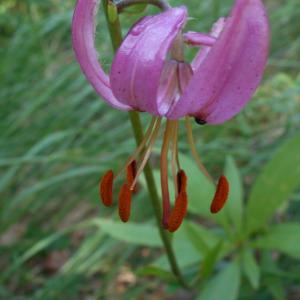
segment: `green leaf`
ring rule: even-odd
[[[1,274],[2,279],[6,278],[11,276],[11,273],[15,271],[18,267],[31,258],[48,247],[53,243],[63,236],[76,230],[76,229],[80,229],[89,228],[93,226],[93,220],[90,221],[84,222],[83,222],[66,228],[47,237],[43,239],[38,240],[35,244],[26,251],[19,257],[15,260],[11,266],[6,271]]]
[[[181,226],[176,232],[173,236],[172,242],[176,258],[177,256],[178,265],[182,268],[189,266],[192,266],[200,262],[202,256],[199,252],[191,242],[186,234],[187,230],[185,227],[185,221]],[[167,257],[164,255],[155,261],[154,265],[169,271],[169,263]]]
[[[270,277],[265,280],[266,285],[270,291],[273,296],[273,299],[276,300],[286,300],[285,290],[282,281],[278,278],[274,277]]]
[[[229,264],[226,268],[222,270],[206,284],[197,299],[198,300],[218,300],[223,299],[230,300],[234,300],[238,299],[239,290],[240,286],[240,267],[237,261],[236,261]]]
[[[73,130],[64,130],[66,131],[55,132],[50,134],[39,140],[24,154],[23,158],[29,159],[29,160],[34,158],[37,154],[52,146],[56,143],[60,142],[68,137],[73,134]],[[15,177],[19,170],[20,166],[16,165],[12,167],[8,170],[8,171],[1,176],[0,183],[0,191],[3,191],[7,186],[11,180]]]
[[[125,224],[118,221],[118,222],[110,220],[102,219],[97,219],[96,224],[99,225],[101,230],[112,237],[132,244],[147,246],[152,247],[161,247],[162,243],[158,233],[158,229],[154,226],[147,224],[140,224],[131,222]]]
[[[288,223],[284,224],[277,225],[272,227],[270,231],[265,234],[265,235],[254,242],[254,246],[263,249],[272,250],[276,250],[296,258],[300,258],[300,224],[292,223]]]
[[[294,191],[300,184],[300,134],[298,134],[283,144],[283,145],[266,165],[256,181],[251,191],[247,207],[247,228],[248,232],[252,232],[258,229],[266,223],[283,203],[289,199]]]
[[[242,253],[242,269],[245,275],[249,281],[251,285],[254,289],[257,289],[259,286],[260,274],[260,270],[258,265],[250,249],[245,249]]]
[[[220,239],[219,238],[219,237],[214,234],[212,230],[209,230],[199,224],[192,222],[185,221],[183,225],[183,227],[186,233],[186,236],[193,245],[199,252],[202,256],[206,255],[213,246],[217,244]]]
[[[219,255],[221,251],[223,245],[223,241],[219,241],[214,247],[207,252],[207,254],[203,260],[202,265],[201,263],[200,277],[204,279],[206,279],[210,277],[213,272],[215,266]]]
[[[241,177],[239,171],[235,162],[232,157],[227,157],[225,167],[225,174],[230,184],[229,197],[225,206],[220,213],[221,215],[224,212],[227,216],[232,224],[237,228],[240,229],[242,224],[243,210],[243,189]]]
[[[67,180],[72,179],[78,177],[83,177],[92,174],[96,174],[97,176],[99,172],[99,168],[95,166],[83,166],[85,167],[80,167],[71,169],[61,173],[59,175],[55,175],[47,179],[38,181],[37,183],[25,189],[13,199],[9,202],[7,210],[7,213],[11,210],[15,208],[18,204],[31,196],[36,193],[46,189],[53,185],[63,182]]]

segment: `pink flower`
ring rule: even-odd
[[[132,27],[115,55],[109,76],[105,74],[98,60],[98,54],[94,46],[95,30],[94,20],[96,13],[98,0],[78,0],[74,14],[72,31],[75,54],[85,76],[102,98],[113,107],[122,110],[134,110],[148,113],[154,116],[142,146],[132,158],[127,162],[126,167],[130,166],[141,151],[145,153],[132,182],[126,181],[127,190],[132,190],[142,169],[149,157],[163,117],[168,118],[161,157],[161,177],[163,201],[163,224],[171,231],[178,228],[186,211],[187,196],[185,191],[186,185],[185,174],[180,168],[177,157],[177,141],[178,119],[191,116],[200,124],[217,124],[225,122],[237,114],[251,98],[260,83],[267,60],[269,40],[269,28],[265,8],[260,0],[237,0],[228,18],[220,18],[214,25],[210,34],[192,32],[182,33],[187,19],[187,9],[183,6],[169,9],[157,15],[144,17]],[[168,150],[172,143],[172,166],[174,181],[177,187],[174,211],[170,211],[168,184]],[[191,63],[187,62],[184,57],[184,45],[202,47]],[[228,196],[228,184],[222,175],[222,184],[218,184],[217,194],[219,203],[225,202],[223,198]],[[202,171],[210,177],[198,158],[196,158]],[[189,142],[194,149],[189,125]],[[212,211],[216,212],[216,202]],[[125,192],[121,193],[132,196]]]

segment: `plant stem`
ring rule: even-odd
[[[170,6],[166,1],[162,0],[122,0],[117,3],[116,3],[118,10],[119,13],[125,10],[123,9],[132,5],[139,4],[150,4],[155,6],[159,8],[163,11],[164,11],[170,8]]]
[[[189,288],[188,284],[186,283],[182,274],[178,266],[174,252],[171,243],[169,235],[163,228],[161,222],[161,215],[162,215],[159,197],[156,187],[152,169],[149,163],[147,163],[144,169],[144,172],[149,193],[159,231],[160,236],[162,240],[171,269],[174,274],[177,278],[179,283],[185,288]],[[120,45],[122,41],[122,37],[120,23],[118,16],[117,7],[111,2],[107,0],[103,0],[103,6],[105,13],[106,18],[114,51],[116,51]],[[134,111],[130,111],[129,116],[133,131],[137,146],[142,142],[144,135],[143,133],[141,121],[138,113]]]

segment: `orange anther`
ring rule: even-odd
[[[186,190],[187,186],[187,177],[184,171],[180,170],[177,174],[178,191],[178,195],[176,199],[174,207],[168,219],[167,228],[170,232],[174,232],[175,231],[180,227],[181,223],[182,223],[187,211],[187,201],[188,203]]]
[[[130,186],[126,183],[124,183],[121,188],[119,195],[119,214],[120,218],[123,222],[127,222],[128,221],[130,217],[131,207],[131,199],[132,191],[130,190]]]
[[[220,211],[223,207],[225,204],[228,197],[229,191],[229,183],[226,177],[222,175],[219,179],[215,194],[213,199],[211,205],[210,209],[211,213],[216,213]]]
[[[102,201],[105,206],[111,206],[113,201],[113,191],[112,193],[113,187],[113,183],[114,175],[112,170],[108,170],[101,179],[99,185],[99,194]]]
[[[126,171],[127,182],[130,188],[132,185],[137,174],[137,167],[136,160],[134,160],[127,166]],[[134,188],[133,192],[136,193],[137,191],[137,185],[135,185]]]
[[[180,193],[182,191],[186,192],[187,182],[187,177],[184,171],[182,170],[181,170],[177,173],[177,177],[178,193]]]
[[[183,191],[177,196],[174,207],[168,219],[168,228],[167,228],[170,232],[174,232],[175,231],[180,227],[181,223],[182,223],[187,211],[187,193],[184,191]]]

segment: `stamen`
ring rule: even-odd
[[[136,159],[140,153],[145,147],[146,144],[151,136],[156,122],[161,119],[157,117],[153,117],[147,130],[142,141],[139,145],[138,147],[132,155],[126,162],[125,166],[122,167],[115,177],[116,178],[126,169],[128,165],[132,163],[132,161]]]
[[[220,211],[224,206],[228,197],[229,191],[229,183],[226,177],[222,175],[219,179],[215,194],[213,199],[211,205],[210,209],[211,213],[216,213]]]
[[[161,166],[161,187],[162,191],[163,207],[163,218],[162,222],[164,227],[168,229],[168,221],[170,210],[170,199],[169,195],[168,176],[168,152],[169,148],[170,140],[172,137],[173,128],[177,121],[169,120],[167,120],[165,132],[164,131],[163,143],[161,151],[160,168]]]
[[[168,226],[167,228],[169,232],[173,232],[175,231],[179,228],[182,223],[187,211],[187,193],[183,192],[181,193],[180,193],[176,199],[174,208],[173,209],[168,219]]]
[[[130,187],[133,183],[137,173],[137,167],[136,160],[133,160],[127,167],[126,172],[127,182]],[[137,187],[135,184],[133,191],[135,194],[137,191]]]
[[[208,179],[212,182],[213,182],[213,180],[211,176],[203,164],[199,155],[197,152],[197,151],[194,140],[192,131],[192,127],[188,117],[186,117],[185,120],[185,124],[187,132],[188,143],[189,143],[192,154],[199,168]]]
[[[113,201],[113,192],[112,194],[113,186],[113,181],[114,177],[113,172],[112,170],[108,170],[101,179],[99,185],[99,194],[103,204],[106,206],[111,206]]]
[[[131,198],[132,194],[128,184],[124,183],[121,188],[119,195],[119,214],[120,218],[123,222],[127,222],[129,220],[131,211]]]
[[[178,193],[181,193],[182,191],[186,192],[187,184],[187,177],[184,171],[181,169],[177,174],[178,189]]]
[[[178,191],[179,193],[176,199],[174,207],[168,219],[168,225],[167,229],[171,232],[175,231],[179,228],[182,223],[187,211],[187,202],[188,202],[186,190],[187,184],[187,178],[185,172],[182,170],[180,170],[177,175],[178,185],[179,190]]]
[[[177,143],[178,127],[178,122],[176,122],[176,124],[174,126],[172,136],[172,147],[171,149],[172,153],[171,166],[172,174],[176,196],[177,198],[178,192],[178,187],[176,175],[176,168],[177,166],[178,170],[180,169],[178,157],[178,147]]]
[[[178,144],[178,122],[176,123],[175,134],[174,133],[175,137],[174,141],[175,147],[175,157],[178,170],[180,170],[181,169],[179,159]]]
[[[130,186],[130,190],[134,190],[134,188],[140,175],[142,172],[151,154],[152,149],[156,140],[157,136],[159,132],[161,122],[161,118],[158,118],[156,123],[153,129],[149,143],[149,144],[147,147],[147,149],[142,159],[141,165],[140,165],[138,169],[135,177],[134,180]]]

